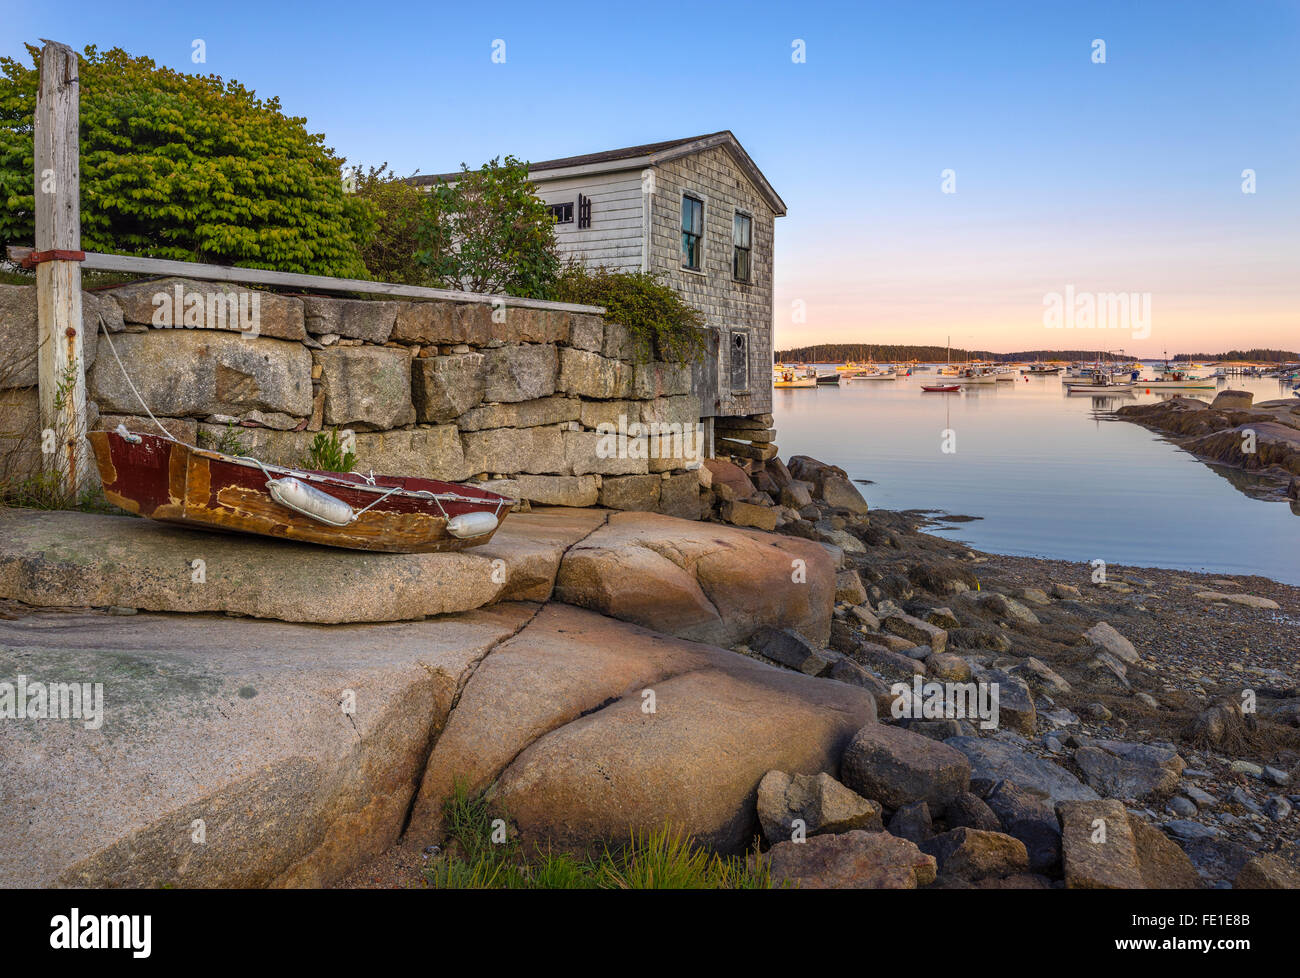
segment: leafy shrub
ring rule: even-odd
[[[419,247],[417,258],[432,286],[530,298],[544,298],[561,266],[556,248],[554,220],[528,180],[528,164],[508,155],[503,162],[497,157],[475,171],[464,165],[456,182],[438,182],[425,196],[417,231]]]
[[[367,277],[356,242],[375,222],[372,203],[343,192],[340,160],[323,143],[323,136],[307,132],[304,118],[284,116],[278,98],[261,99],[237,82],[177,72],[116,48],[103,53],[88,45],[80,62],[80,142],[82,246],[88,250],[348,277]],[[27,45],[33,66],[0,57],[0,246],[33,243],[33,116],[38,80],[38,48]]]
[[[350,472],[355,468],[356,462],[355,452],[345,451],[336,429],[332,429],[327,432],[323,431],[316,433],[302,466],[310,471]]]
[[[375,220],[373,227],[360,239],[360,255],[369,273],[379,281],[413,285],[432,285],[427,269],[416,259],[419,248],[419,227],[428,203],[429,194],[397,177],[386,164],[366,170],[356,167],[351,168],[351,183],[357,198],[372,205]]]
[[[663,359],[689,363],[705,351],[704,316],[682,299],[676,291],[653,274],[641,272],[613,272],[606,268],[589,269],[572,260],[566,265],[547,296],[553,300],[604,306],[609,320],[627,326],[637,344],[639,356],[648,359],[656,355]]]

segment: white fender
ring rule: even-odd
[[[462,539],[475,537],[490,533],[498,526],[498,518],[493,513],[482,511],[476,511],[461,514],[451,518],[446,525],[447,532],[453,536]]]
[[[273,499],[288,508],[324,523],[335,526],[348,526],[356,516],[350,505],[296,478],[289,476],[269,481],[267,487]]]

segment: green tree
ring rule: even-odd
[[[103,53],[89,45],[79,64],[82,243],[89,250],[351,277],[367,277],[357,243],[376,224],[372,203],[343,191],[340,159],[305,127],[305,119],[283,115],[278,98],[261,99],[237,82],[177,72],[116,48]],[[6,57],[0,63],[0,245],[33,243],[32,122],[38,79],[39,49],[28,45],[31,67]]]
[[[430,195],[393,174],[385,162],[378,167],[362,168],[352,166],[350,184],[357,197],[373,206],[375,225],[360,242],[361,257],[367,269],[375,279],[387,282],[415,285],[432,285],[425,267],[417,260],[420,224]]]
[[[431,284],[447,288],[537,298],[544,298],[560,269],[553,218],[528,180],[528,164],[510,156],[492,160],[476,171],[464,165],[456,182],[438,182],[427,195],[420,222],[418,262],[424,267]]]

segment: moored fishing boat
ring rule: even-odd
[[[1132,382],[1116,382],[1110,374],[1103,370],[1094,370],[1090,378],[1075,380],[1066,380],[1065,385],[1068,394],[1083,393],[1101,393],[1105,394],[1131,392],[1133,387]]]
[[[1171,366],[1166,362],[1162,368],[1155,368],[1162,375],[1156,378],[1145,378],[1133,377],[1135,385],[1144,389],[1187,389],[1214,390],[1217,386],[1217,380],[1213,377],[1202,378],[1194,377],[1184,370]]]
[[[774,371],[773,387],[779,389],[814,388],[818,385],[815,369],[810,377],[807,371],[801,373],[793,367],[785,366]]]
[[[963,387],[973,385],[991,385],[997,383],[997,378],[995,374],[987,372],[982,369],[973,367],[963,370],[959,376],[960,383]]]
[[[169,437],[131,433],[121,424],[114,432],[95,431],[87,435],[94,451],[106,498],[120,508],[141,516],[200,529],[244,533],[349,549],[398,553],[453,551],[489,542],[515,501],[485,489],[430,479],[291,469],[189,445]]]

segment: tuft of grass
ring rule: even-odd
[[[77,510],[90,513],[111,513],[118,511],[109,504],[100,490],[85,490],[75,498],[64,486],[59,473],[48,471],[17,481],[3,483],[0,487],[0,505],[41,510]]]
[[[444,889],[767,889],[770,881],[765,861],[713,854],[683,830],[667,825],[658,829],[633,832],[625,846],[604,849],[596,858],[540,849],[527,853],[515,838],[501,840],[501,822],[494,831],[493,822],[500,817],[482,795],[471,795],[462,779],[457,779],[442,809],[450,836],[444,853],[424,871],[428,886]]]
[[[313,439],[303,465],[308,471],[350,472],[356,467],[356,454],[351,451],[345,451],[336,428],[327,432],[323,431],[317,433]]]
[[[242,456],[248,454],[249,449],[239,437],[233,422],[229,422],[218,438],[200,430],[198,437],[199,446],[230,456]]]

